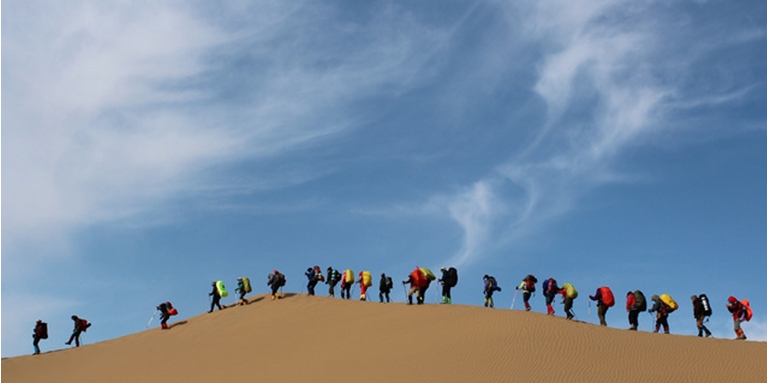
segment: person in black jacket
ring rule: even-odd
[[[655,333],[659,332],[660,328],[663,327],[664,333],[669,334],[668,316],[671,309],[662,301],[658,295],[653,295],[650,299],[654,302],[652,308],[647,312],[651,313],[656,312],[656,316]]]
[[[386,298],[386,302],[390,304],[390,292],[393,286],[392,285],[393,283],[391,278],[382,273],[381,278],[379,284],[379,299],[382,304],[384,301],[384,297]]]
[[[694,318],[696,319],[696,325],[698,329],[698,337],[702,337],[705,331],[705,337],[710,337],[711,333],[704,324],[704,320],[706,315],[704,306],[699,297],[695,295],[691,295],[691,299],[693,307]]]
[[[74,329],[69,341],[64,344],[70,345],[73,340],[75,341],[76,347],[80,347],[80,337],[81,333],[87,331],[87,329],[91,324],[84,319],[79,318],[75,314],[71,318],[74,322]]]
[[[170,315],[169,311],[172,307],[172,305],[168,302],[164,302],[155,308],[160,311],[161,315],[160,319],[161,321],[161,328],[164,329],[168,329],[167,322],[169,319],[171,315]]]
[[[212,296],[211,304],[210,309],[207,313],[211,313],[214,309],[214,307],[218,307],[219,311],[223,309],[220,303],[221,296],[216,286],[216,282],[213,282],[212,285],[213,288],[211,293],[209,293],[209,296]]]
[[[276,270],[274,270],[273,273],[268,275],[268,280],[267,285],[271,287],[271,299],[273,300],[281,298],[278,292],[281,287],[285,285],[286,281],[285,276]]]
[[[457,273],[456,269],[452,267],[451,268],[441,267],[442,277],[437,281],[440,282],[442,286],[442,304],[451,304],[451,290],[457,283]]]
[[[39,341],[42,339],[47,339],[47,324],[38,319],[36,322],[36,325],[33,331],[33,340],[34,354],[40,354]]]

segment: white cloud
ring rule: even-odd
[[[570,212],[584,193],[602,184],[633,178],[615,172],[612,168],[615,158],[626,148],[656,129],[656,122],[661,116],[660,109],[670,90],[656,82],[649,70],[655,57],[654,47],[659,36],[646,27],[638,28],[629,23],[613,23],[608,21],[617,14],[635,12],[622,0],[535,2],[528,8],[514,10],[533,14],[523,28],[528,33],[523,37],[542,49],[535,91],[546,103],[548,110],[546,122],[537,131],[535,137],[522,153],[511,158],[477,183],[487,186],[486,194],[496,196],[490,203],[507,206],[501,210],[489,205],[478,211],[501,211],[494,220],[501,230],[480,226],[482,235],[473,234],[472,228],[479,225],[462,215],[453,215],[453,219],[466,230],[465,242],[472,246],[461,250],[459,258],[464,261],[480,256],[477,250],[483,247],[482,241],[510,244],[538,230],[541,226]],[[452,198],[458,204],[466,198],[462,192]]]
[[[74,3],[11,3],[3,6],[11,21],[4,26],[4,32],[3,179],[4,260],[17,258],[20,246],[37,242],[40,237],[67,239],[72,231],[94,224],[136,218],[174,196],[229,187],[221,176],[211,177],[210,169],[244,160],[278,156],[296,149],[322,143],[355,125],[359,118],[345,108],[363,97],[404,91],[429,75],[425,65],[442,33],[418,26],[407,14],[389,7],[367,26],[336,24],[334,10],[320,5],[267,7],[262,4],[232,4],[262,18],[264,22],[222,22],[182,3],[148,2],[143,4],[82,1]],[[228,75],[257,79],[253,87],[229,85],[242,99],[230,103],[220,92]],[[227,18],[240,18],[242,9],[219,9]],[[251,68],[237,62],[240,57],[256,60],[260,66]],[[252,190],[268,187],[268,180],[259,179]],[[291,185],[281,175],[272,185]],[[313,178],[304,171],[295,182]]]

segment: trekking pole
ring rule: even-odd
[[[149,328],[150,325],[156,315],[157,311],[158,310],[155,310],[151,317],[146,326],[146,328]]]
[[[407,289],[405,288],[405,284],[403,283],[402,285],[404,294],[404,297],[407,301]]]
[[[517,294],[519,290],[517,289],[515,289],[515,291],[512,302],[510,309],[513,310],[513,309],[517,295]]]
[[[588,317],[590,323],[591,313],[591,306],[590,302],[592,301],[589,301],[588,304]]]

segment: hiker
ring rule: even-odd
[[[656,313],[656,322],[655,326],[654,333],[658,333],[661,327],[663,328],[665,334],[669,334],[668,315],[672,310],[670,306],[664,302],[658,295],[654,295],[650,298],[653,302],[653,306],[647,311],[650,313]]]
[[[278,293],[279,289],[285,285],[286,281],[285,276],[276,270],[273,270],[273,273],[268,275],[268,281],[266,285],[271,286],[271,299],[274,300],[282,297]]]
[[[575,317],[574,313],[572,312],[573,302],[575,298],[577,298],[578,294],[577,290],[571,284],[566,282],[562,286],[562,287],[559,291],[563,298],[564,310],[566,314],[566,319],[570,320]]]
[[[155,308],[160,311],[161,315],[160,319],[161,321],[161,329],[170,329],[167,325],[167,321],[168,321],[170,317],[177,314],[177,310],[172,306],[171,302],[167,301],[160,304],[160,305]]]
[[[439,270],[443,273],[441,277],[438,281],[442,286],[442,304],[451,304],[451,288],[456,286],[458,277],[457,274],[457,270],[453,267],[447,268],[443,267]]]
[[[351,299],[351,288],[354,283],[353,271],[349,269],[344,271],[341,277],[341,299]]]
[[[556,280],[553,278],[549,278],[543,282],[542,286],[547,308],[547,315],[554,315],[555,311],[552,304],[559,290]]]
[[[235,290],[236,293],[239,292],[239,296],[238,305],[245,305],[249,303],[244,297],[248,293],[252,292],[252,287],[251,287],[249,278],[245,277],[241,277],[237,279],[237,286]]]
[[[47,329],[47,324],[41,320],[37,319],[35,327],[33,331],[33,338],[34,356],[41,353],[39,346],[40,340],[48,338]]]
[[[532,293],[535,292],[535,283],[537,283],[537,279],[531,274],[527,275],[516,289],[518,290],[522,290],[523,294],[523,299],[525,307],[525,311],[530,311],[531,307],[529,303],[530,298]]]
[[[419,287],[417,285],[416,278],[414,278],[414,272],[408,275],[408,279],[402,282],[403,285],[408,284],[410,285],[410,289],[407,292],[408,305],[412,305],[413,301],[412,297],[415,293],[418,304],[421,304],[420,291]]]
[[[484,307],[494,308],[494,302],[492,296],[494,291],[501,291],[501,288],[497,285],[497,281],[493,276],[485,275],[483,276],[484,286],[484,291],[483,289],[484,297]]]
[[[209,296],[212,296],[210,310],[207,312],[210,313],[214,310],[214,307],[218,307],[219,310],[223,310],[223,309],[220,303],[221,297],[222,297],[220,292],[217,286],[217,282],[212,282],[212,288],[213,288],[211,293],[209,293]]]
[[[639,326],[638,322],[639,314],[646,310],[646,302],[645,298],[643,294],[639,289],[635,291],[629,291],[627,294],[626,309],[628,313],[628,319],[630,326],[629,330],[637,331]]]
[[[390,293],[393,286],[393,282],[391,277],[386,276],[386,274],[382,272],[381,277],[379,284],[379,297],[380,303],[384,303],[384,296],[386,299],[386,303],[390,303]]]
[[[751,316],[750,311],[750,303],[748,306],[743,303],[748,301],[744,300],[743,302],[739,301],[731,295],[728,299],[728,305],[726,306],[729,312],[733,314],[734,328],[736,335],[736,340],[746,340],[747,338],[744,332],[741,328],[741,323],[745,321],[749,321]]]
[[[691,296],[691,300],[693,307],[693,314],[696,321],[696,326],[698,329],[698,337],[703,337],[703,333],[705,332],[705,336],[706,338],[710,337],[712,333],[710,332],[704,324],[704,320],[706,317],[711,315],[707,297],[703,293],[700,297],[693,295]],[[705,299],[705,305],[704,302],[704,297]]]
[[[315,295],[314,289],[317,283],[318,283],[318,279],[315,270],[316,269],[309,267],[305,273],[305,275],[308,279],[307,289],[308,291],[308,295],[313,296]]]
[[[79,318],[74,314],[71,318],[74,322],[74,329],[72,334],[68,342],[65,342],[66,345],[70,345],[74,339],[77,348],[80,346],[80,336],[82,332],[86,332],[91,325],[87,320]]]
[[[367,293],[366,295],[367,288],[372,286],[372,274],[368,271],[363,271],[359,273],[359,279],[356,283],[360,284],[360,300],[365,301],[367,300]]]
[[[614,297],[611,290],[607,286],[602,286],[597,289],[595,295],[588,297],[593,301],[597,301],[597,312],[601,327],[602,326],[608,326],[605,318],[607,312],[610,307],[614,305]]]
[[[329,295],[330,297],[334,297],[334,290],[336,285],[341,278],[341,276],[339,272],[331,267],[328,267],[327,271],[328,277],[325,283],[329,285]]]

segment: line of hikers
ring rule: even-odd
[[[86,320],[75,315],[72,315],[71,318],[74,323],[74,328],[69,340],[64,345],[70,345],[74,340],[76,347],[79,347],[81,342],[80,339],[81,334],[91,327],[91,323]],[[34,350],[33,354],[36,355],[41,353],[39,343],[41,340],[48,339],[48,328],[47,323],[42,321],[41,319],[38,319],[33,330],[33,346]]]
[[[331,267],[326,269],[327,279],[318,265],[307,269],[304,274],[307,278],[307,293],[314,296],[317,283],[324,282],[328,287],[328,295],[335,298],[335,287],[340,283],[342,299],[351,299],[351,287],[360,284],[360,300],[367,301],[367,289],[372,287],[372,274],[368,271],[361,271],[355,279],[354,271],[348,269],[341,272]],[[668,316],[680,307],[669,294],[651,295],[652,306],[648,309],[648,303],[642,291],[634,290],[626,293],[626,310],[628,314],[629,330],[638,331],[639,314],[646,311],[655,315],[655,334],[662,328],[664,333],[669,334]],[[442,287],[442,304],[452,304],[451,289],[458,284],[458,271],[453,267],[442,267],[440,279],[428,268],[417,266],[401,284],[411,286],[405,290],[409,305],[413,305],[413,295],[417,304],[424,304],[427,290],[435,279]],[[553,304],[557,295],[561,295],[567,320],[574,319],[573,302],[578,296],[578,290],[570,283],[563,283],[560,287],[554,278],[548,278],[541,283],[548,315],[555,315]],[[741,327],[742,323],[751,320],[753,314],[748,300],[740,300],[730,295],[726,308],[732,314],[736,339],[745,340],[746,336]],[[690,296],[699,337],[710,337],[711,333],[705,324],[713,313],[708,297],[704,294]],[[602,326],[607,326],[606,317],[607,311],[617,303],[610,287],[601,286],[589,298],[589,313],[591,301],[596,301],[597,315]],[[518,291],[521,291],[526,312],[531,310],[530,299],[536,290],[537,277],[529,273],[516,288],[511,306],[513,310]],[[267,277],[267,284],[271,289],[271,300],[283,298],[280,292],[286,283],[286,276],[274,269]],[[169,329],[167,322],[171,316],[178,315],[178,310],[167,300],[159,305],[146,327],[149,327],[156,314],[160,313],[161,329]],[[493,293],[502,291],[494,276],[484,275],[484,307],[494,308]],[[217,307],[222,310],[220,299],[229,295],[223,282],[219,280],[211,283],[212,288],[209,314]],[[73,315],[74,329],[66,345],[71,345],[73,340],[79,348],[81,333],[86,331],[92,325],[88,321]],[[249,277],[239,277],[235,291],[239,296],[238,305],[245,305],[249,303],[244,295],[253,292]],[[34,354],[40,354],[39,341],[48,338],[47,324],[39,319],[33,331]],[[393,279],[382,272],[379,283],[379,301],[389,303]]]
[[[367,289],[372,286],[372,277],[370,271],[361,271],[356,279],[353,271],[348,269],[341,272],[331,267],[327,267],[327,279],[318,265],[307,269],[304,274],[308,279],[307,290],[309,295],[315,295],[315,287],[321,281],[329,286],[329,297],[335,297],[335,286],[340,282],[342,299],[351,299],[351,287],[356,284],[360,284],[360,300],[367,300]],[[638,331],[639,313],[646,311],[651,314],[655,314],[655,332],[670,333],[667,316],[678,309],[678,305],[669,294],[651,295],[652,306],[648,309],[647,301],[641,290],[627,292],[626,299],[626,311],[628,312],[629,330]],[[416,296],[416,304],[424,304],[427,290],[435,279],[442,287],[442,304],[452,303],[451,290],[458,282],[458,271],[453,267],[441,267],[441,277],[437,278],[430,269],[417,266],[401,284],[410,286],[405,292],[409,304],[413,304],[413,296]],[[561,287],[553,277],[543,280],[542,288],[548,315],[555,315],[553,303],[557,295],[561,295],[567,320],[574,319],[573,304],[578,295],[577,289],[571,283],[563,283]],[[711,332],[704,324],[712,314],[710,302],[705,294],[690,296],[699,337],[711,337]],[[730,296],[727,307],[733,316],[736,339],[747,339],[739,324],[751,320],[752,314],[749,300],[739,300]],[[606,315],[609,308],[615,305],[615,298],[610,287],[600,286],[593,295],[589,295],[589,312],[591,301],[595,301],[600,325],[607,326]],[[526,312],[531,310],[530,299],[536,290],[537,277],[529,273],[516,288],[511,308],[513,309],[518,291],[521,291]],[[494,308],[493,293],[502,290],[494,276],[484,275],[484,307]],[[285,285],[286,277],[275,269],[268,277],[267,285],[272,286],[271,299],[275,300],[281,297],[278,291]],[[379,284],[379,302],[390,302],[390,293],[393,287],[393,279],[382,272]],[[245,304],[244,295],[251,291],[248,278],[239,278],[237,289],[240,293],[240,304]],[[222,294],[227,295],[221,280],[213,283],[213,301],[216,305]],[[214,309],[212,303],[210,312]]]

